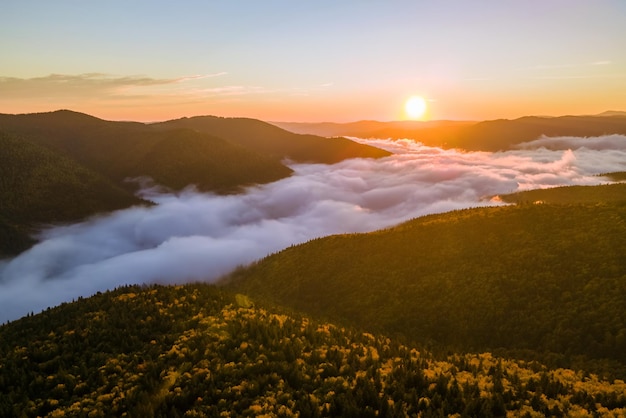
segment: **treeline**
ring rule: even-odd
[[[415,341],[431,341],[464,350],[523,350],[534,353],[553,365],[568,366],[585,364],[608,375],[626,376],[626,213],[626,204],[622,202],[596,204],[556,205],[543,204],[473,209],[423,217],[384,231],[326,237],[284,250],[235,273],[226,282],[226,286],[237,291],[307,312],[380,332],[398,334]]]
[[[614,416],[626,413],[626,386],[623,381],[604,381],[594,375],[565,369],[550,370],[538,363],[508,360],[488,354],[464,354],[434,353],[385,337],[322,322],[274,308],[255,307],[249,299],[206,285],[126,287],[63,305],[0,327],[0,416],[88,416],[92,417],[121,416],[137,417],[282,416],[316,417],[325,416],[458,416],[477,417],[504,416],[508,412],[520,416],[564,416],[577,415]]]
[[[609,184],[590,186],[572,186],[530,190],[516,193],[499,196],[504,202],[522,204],[545,204],[545,203],[562,205],[567,204],[575,204],[595,202],[599,203],[616,202],[624,202],[626,199],[626,183],[614,183]],[[609,173],[602,176],[609,178],[614,181],[621,181],[626,180],[626,173],[621,172],[617,173]]]

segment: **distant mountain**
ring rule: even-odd
[[[520,143],[534,140],[542,136],[566,136],[587,137],[614,134],[626,135],[626,116],[584,116],[536,117],[532,116],[511,120],[486,121],[464,128],[457,133],[446,137],[442,137],[440,144],[446,147],[454,147],[469,150],[478,150],[493,151],[509,149]]]
[[[626,111],[618,111],[610,110],[601,113],[595,116],[622,116],[626,117]]]
[[[314,134],[328,137],[341,136],[349,136],[363,138],[409,138],[418,132],[428,129],[440,129],[441,131],[454,130],[463,126],[467,126],[477,123],[469,121],[456,121],[439,120],[435,121],[394,121],[390,122],[368,121],[361,121],[349,123],[309,123],[287,122],[271,122],[275,125],[293,132],[304,134]]]
[[[75,221],[96,213],[111,211],[142,203],[142,201],[98,173],[83,166],[67,156],[22,138],[18,138],[0,131],[0,210],[0,254],[15,254],[29,247],[34,242],[30,236],[40,225],[63,222]]]
[[[286,249],[234,274],[226,285],[255,299],[266,300],[316,315],[419,341],[430,340],[464,350],[505,349],[552,353],[553,358],[570,365],[579,355],[591,359],[607,359],[626,377],[626,210],[626,189],[618,184],[606,192],[621,194],[621,200],[597,201],[593,188],[574,190],[576,204],[530,204],[518,206],[473,209],[423,217],[384,231],[326,237]],[[589,192],[587,202],[582,203],[585,191]]]
[[[279,126],[299,132],[315,133],[322,135],[339,133],[346,136],[388,138],[410,138],[430,146],[481,151],[493,151],[509,149],[520,143],[534,140],[542,136],[576,136],[581,137],[611,134],[626,134],[626,112],[617,112],[611,111],[595,116],[576,116],[544,117],[532,116],[511,120],[506,119],[478,122],[461,122],[443,121],[421,122],[375,122],[369,121],[346,124],[309,124],[275,123]]]
[[[210,116],[200,116],[189,118],[183,118],[152,125],[161,129],[183,128],[193,129],[223,138],[239,144],[262,154],[276,157],[281,159],[286,158],[298,162],[336,163],[347,158],[378,158],[390,155],[389,152],[340,137],[334,137],[330,139],[314,135],[305,135],[295,134],[268,123],[257,120],[244,118],[225,118]]]
[[[592,416],[621,416],[626,406],[626,386],[623,380],[604,380],[596,375],[562,368],[550,369],[536,362],[516,361],[486,353],[474,354],[429,350],[382,335],[330,323],[275,307],[254,306],[245,296],[228,293],[211,286],[199,285],[125,287],[50,309],[0,327],[0,417],[37,416],[215,417],[220,416],[351,417],[457,416],[476,417],[511,416]]]

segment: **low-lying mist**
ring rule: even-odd
[[[249,188],[244,194],[225,196],[200,193],[191,187],[179,193],[169,193],[154,187],[143,188],[142,195],[156,202],[157,206],[128,209],[73,225],[54,227],[42,232],[39,244],[11,260],[0,263],[0,321],[12,320],[57,304],[125,284],[142,283],[180,283],[188,281],[214,281],[234,269],[291,245],[329,234],[370,231],[390,226],[418,216],[477,206],[502,204],[489,199],[494,195],[561,185],[588,185],[608,182],[597,174],[626,170],[626,137],[613,135],[599,138],[542,138],[517,150],[502,152],[464,152],[423,146],[412,141],[358,140],[395,152],[392,156],[377,160],[353,159],[332,165],[316,164],[291,165],[295,172],[292,177],[270,184]]]

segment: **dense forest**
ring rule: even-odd
[[[298,135],[261,121],[247,118],[225,118],[210,116],[198,116],[200,117],[184,118],[152,125],[160,129],[185,128],[215,134],[263,154],[287,159],[298,162],[318,162],[332,164],[348,158],[378,158],[390,155],[390,153],[381,149],[365,145],[338,136],[328,139],[313,135]]]
[[[595,375],[561,368],[550,369],[537,362],[514,361],[487,353],[467,354],[432,351],[382,335],[339,326],[274,307],[255,306],[249,298],[206,285],[125,287],[62,305],[0,327],[0,417],[71,416],[186,417],[249,416],[316,417],[327,416],[365,417],[438,416],[480,417],[501,416],[623,416],[626,412],[626,385],[623,380],[604,380]]]
[[[251,185],[271,182],[290,176],[293,171],[280,161],[286,158],[297,161],[320,162],[334,162],[353,157],[382,157],[390,153],[342,138],[330,139],[308,135],[297,135],[260,121],[249,119],[230,119],[206,117],[186,119],[156,124],[106,121],[84,114],[65,110],[47,113],[15,115],[0,114],[0,204],[0,256],[19,253],[34,243],[31,233],[41,224],[76,221],[95,214],[143,203],[133,195],[138,183],[126,182],[130,178],[148,176],[160,185],[177,191],[194,184],[199,190],[220,193],[236,193]]]
[[[28,248],[33,242],[31,235],[38,225],[73,221],[100,212],[110,211],[148,202],[143,202],[128,191],[121,188],[105,177],[83,166],[71,158],[25,139],[16,137],[0,132],[0,209],[0,255],[16,253]]]
[[[428,341],[462,350],[500,350],[518,355],[531,354],[553,365],[590,367],[599,372],[626,378],[626,209],[623,184],[598,189],[621,194],[622,199],[600,202],[556,204],[535,202],[513,206],[478,208],[422,217],[390,229],[366,234],[340,235],[317,239],[282,251],[234,273],[225,283],[228,287],[256,298],[303,310],[310,314],[421,342]],[[580,202],[585,191],[589,199],[596,195],[595,188],[568,189]],[[563,200],[564,191],[553,189],[554,197]],[[541,197],[548,200],[547,192]]]

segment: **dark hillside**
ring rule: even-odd
[[[354,142],[345,138],[327,138],[311,135],[302,135],[289,132],[275,126],[258,120],[243,118],[225,118],[210,116],[200,116],[196,117],[179,119],[153,125],[161,129],[182,128],[193,129],[230,140],[261,153],[281,158],[287,158],[299,162],[335,163],[348,158],[378,158],[390,155],[387,151]]]
[[[474,209],[424,217],[381,232],[327,237],[287,249],[233,275],[228,287],[257,298],[265,299],[313,314],[344,320],[373,330],[400,334],[418,341],[430,340],[466,349],[491,349],[499,347],[557,353],[563,361],[571,361],[578,355],[594,358],[608,358],[626,365],[626,203],[564,205],[530,205]]]
[[[136,153],[134,160],[127,173],[134,176],[147,175],[153,178],[156,182],[179,190],[191,184],[197,185],[200,190],[226,193],[239,191],[241,187],[259,183],[267,183],[289,176],[292,170],[273,159],[222,139],[188,129],[151,133],[150,137],[160,138],[145,154]]]
[[[551,370],[539,364],[498,358],[490,354],[431,353],[386,337],[326,323],[280,310],[253,306],[244,296],[226,293],[208,285],[126,287],[60,306],[0,327],[0,417],[26,416],[159,417],[267,416],[302,417],[342,416],[360,417],[453,416],[479,417],[512,415],[517,416],[588,416],[591,410],[599,416],[617,416],[626,406],[626,386],[623,381],[603,381],[594,375],[562,369]]]
[[[41,224],[77,221],[91,215],[128,207],[142,202],[132,195],[135,184],[124,182],[126,178],[149,176],[161,185],[177,190],[193,184],[203,191],[230,193],[240,191],[242,187],[275,181],[288,176],[293,172],[277,159],[261,154],[229,141],[191,130],[158,130],[148,125],[132,122],[109,122],[84,114],[68,111],[58,111],[49,113],[14,115],[0,114],[0,206],[0,255],[17,254],[33,244],[30,234]]]
[[[20,115],[0,115],[0,129],[18,133],[30,140],[67,154],[84,165],[105,175],[120,185],[126,177],[147,176],[161,179],[162,185],[175,189],[180,189],[190,184],[195,184],[202,190],[231,191],[252,183],[261,183],[273,181],[289,176],[292,171],[281,164],[279,160],[256,154],[252,151],[219,138],[199,133],[182,134],[180,129],[173,131],[155,129],[148,125],[132,122],[112,122],[69,111],[58,111],[48,113]],[[201,165],[203,159],[207,160],[206,167]],[[167,164],[162,159],[166,157],[170,160]],[[164,150],[168,152],[168,157],[163,154]],[[175,144],[180,139],[180,145]]]
[[[29,234],[35,231],[39,225],[44,224],[75,221],[97,213],[111,211],[142,203],[142,201],[104,177],[69,158],[37,144],[0,132],[0,211],[0,254],[15,254],[25,249],[32,244]]]

